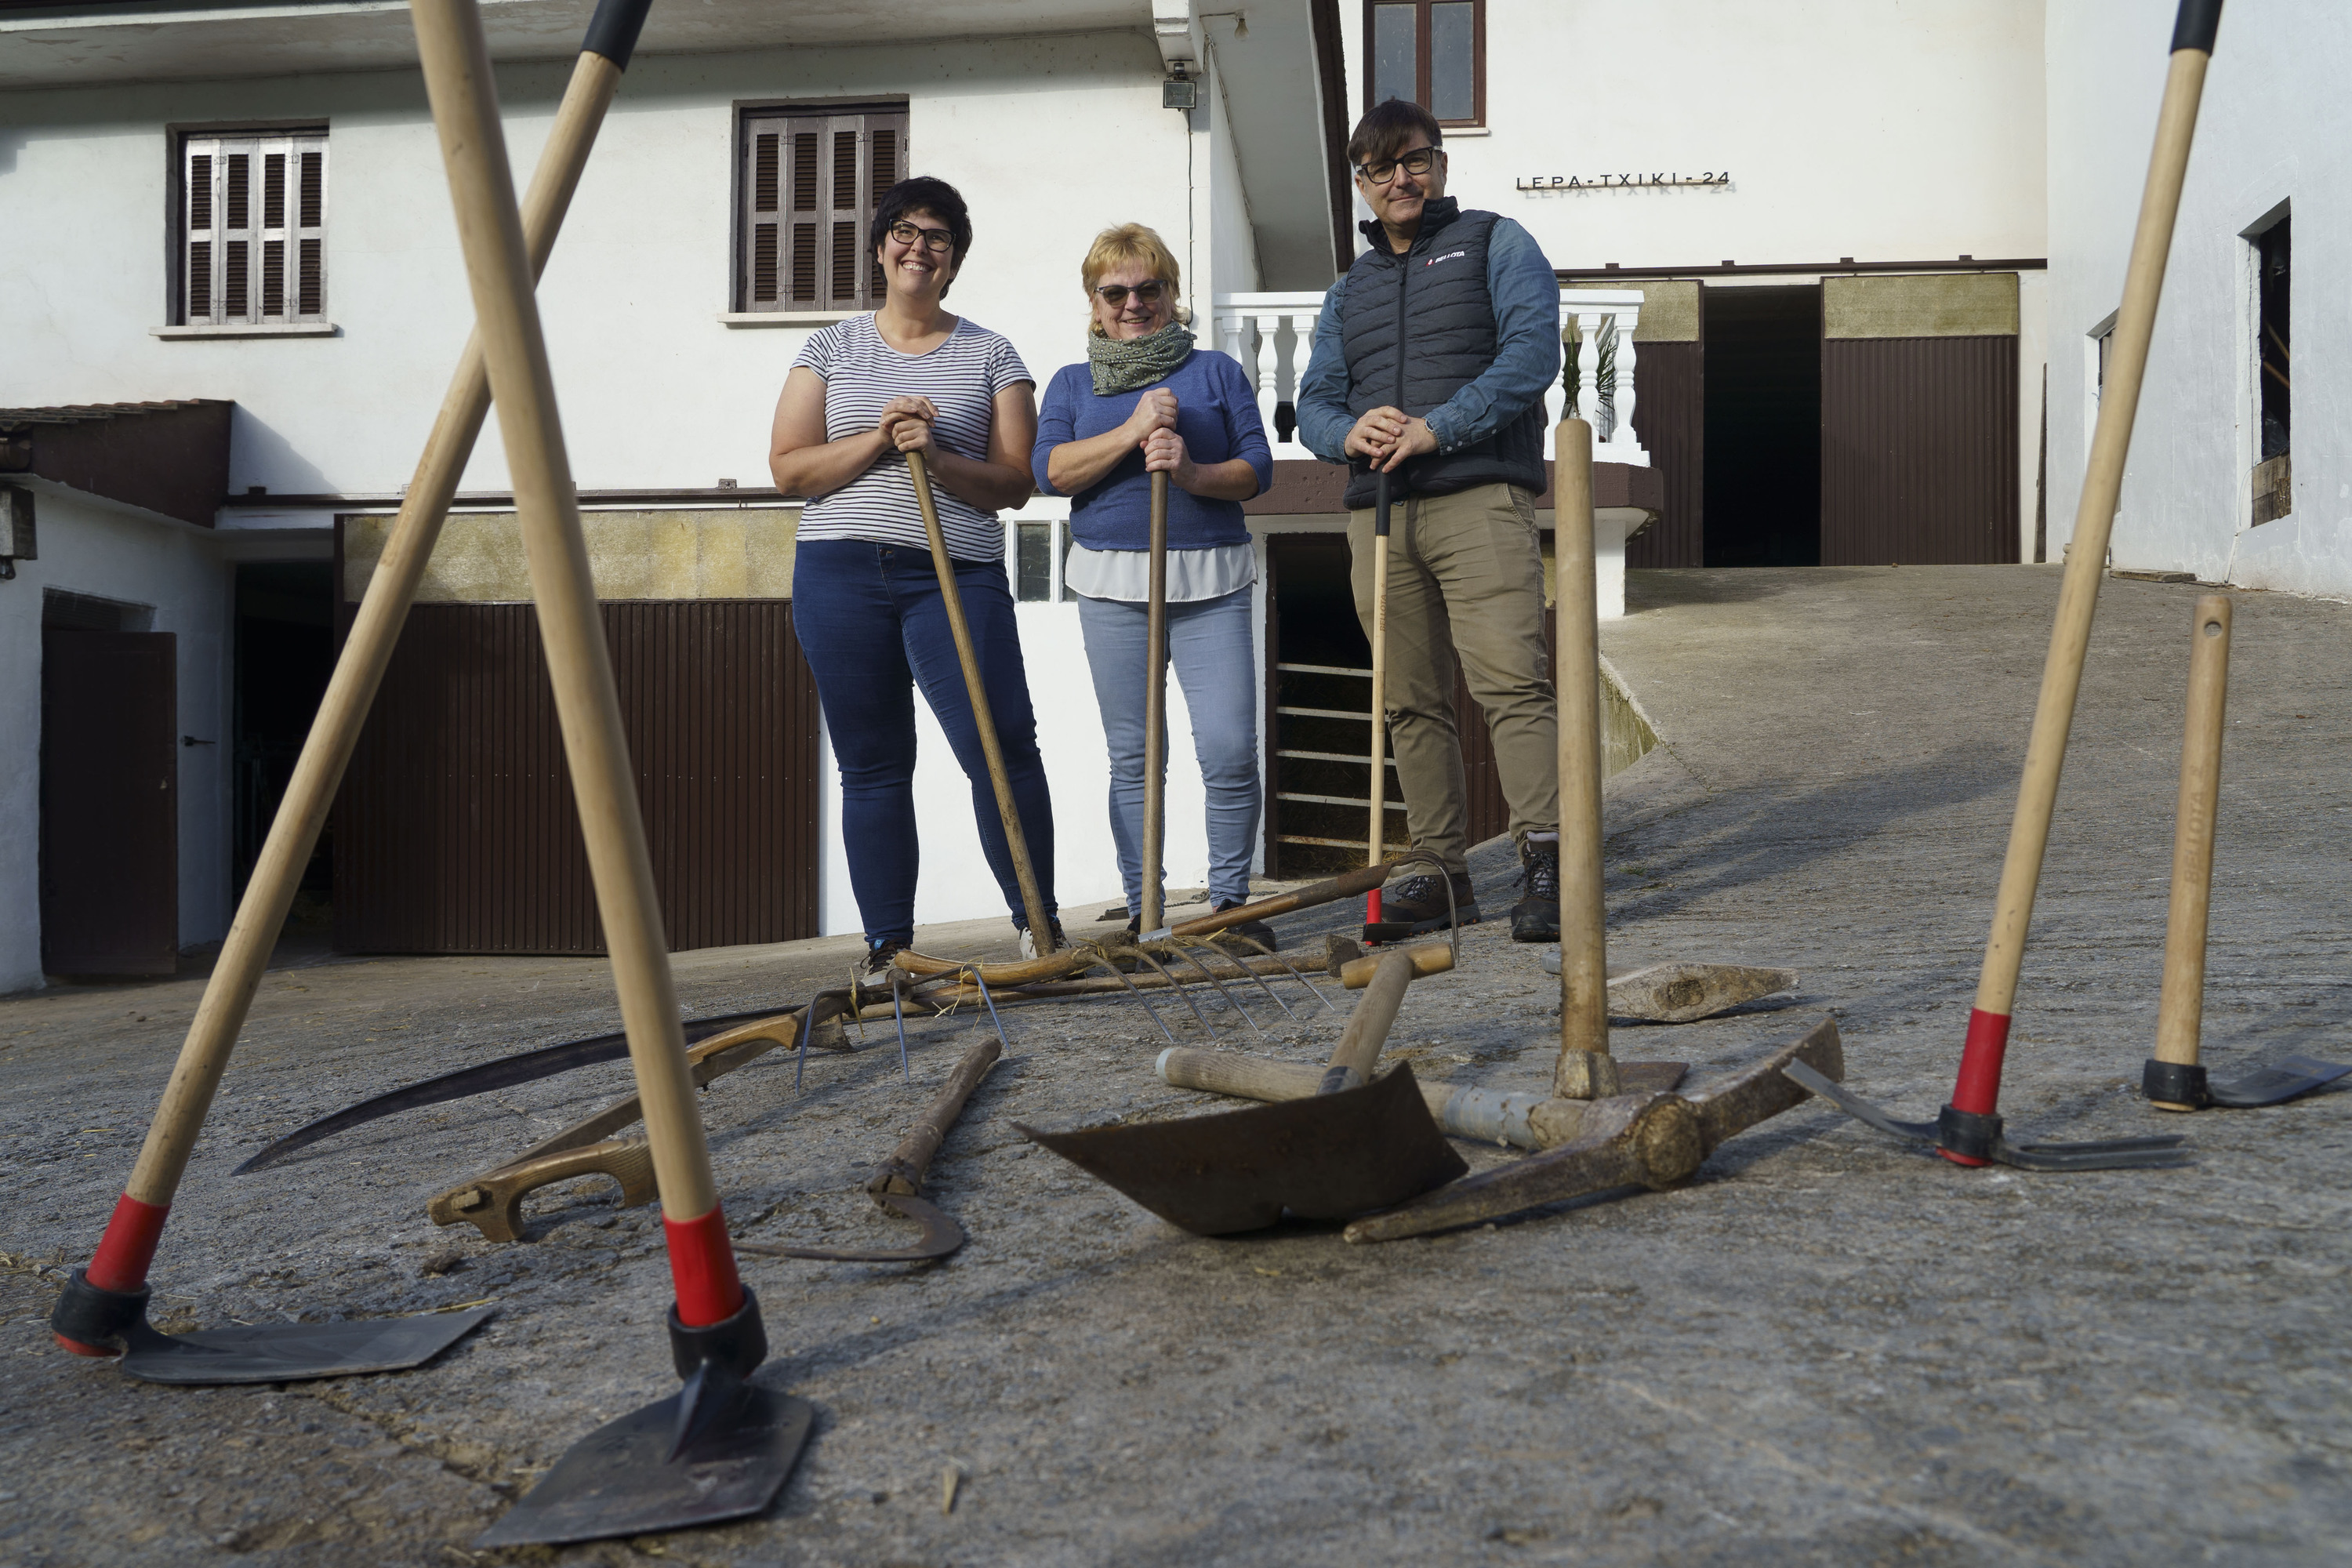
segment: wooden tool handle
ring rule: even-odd
[[[142,1203],[168,1207],[247,1013],[397,641],[491,401],[487,370],[478,335],[466,345],[302,747],[125,1192]],[[597,51],[579,58],[525,200],[523,220],[534,274],[544,268],[621,75],[621,66]]]
[[[955,574],[954,567],[939,518],[924,458],[919,451],[904,454],[915,492],[982,750],[1035,947],[1040,956],[1052,951],[1051,927],[1025,840]]]
[[[1370,690],[1369,712],[1368,865],[1381,863],[1385,857],[1385,781],[1386,772],[1385,745],[1386,656],[1390,548],[1388,474],[1380,474],[1374,550]],[[1377,898],[1377,887],[1370,891]]]
[[[2218,795],[2224,731],[2232,605],[2226,595],[2205,595],[2198,600],[2192,642],[2186,724],[2178,800],[2175,851],[2155,1055],[2158,1060],[2180,1065],[2198,1064]]]
[[[1382,955],[1347,1023],[1318,1090],[1327,1094],[1368,1082],[1407,989],[1419,972],[1414,957],[1401,952]]]
[[[978,1042],[961,1058],[945,1083],[890,1156],[869,1174],[865,1189],[877,1198],[885,1194],[913,1195],[920,1191],[929,1165],[967,1101],[1001,1055],[1001,1044],[992,1034]]]
[[[1144,811],[1139,917],[1140,933],[1159,933],[1164,923],[1164,833],[1166,746],[1165,735],[1167,628],[1166,583],[1169,474],[1160,470],[1150,474],[1149,541],[1145,710]]]
[[[650,1148],[643,1138],[613,1140],[513,1163],[445,1191],[428,1201],[428,1214],[437,1226],[472,1223],[488,1241],[519,1240],[521,1235],[521,1203],[526,1194],[551,1184],[589,1174],[609,1174],[621,1184],[623,1207],[637,1206],[657,1196]]]
[[[1952,1103],[1962,1111],[1982,1114],[1994,1111],[2008,1029],[2102,578],[2208,65],[2210,35],[2200,26],[2172,53],[2124,283],[2044,668],[1961,1068]]]
[[[1264,920],[1368,892],[1381,886],[1392,868],[1388,862],[1382,861],[1289,892],[1173,925],[1171,934],[1180,936],[1208,935],[1250,921]]]
[[[1408,960],[1412,977],[1423,977],[1448,972],[1454,966],[1450,943],[1438,942],[1389,950],[1350,961],[1341,966],[1338,974],[1345,990],[1366,989],[1391,959]]]
[[[1596,571],[1592,494],[1592,429],[1585,421],[1570,417],[1559,423],[1555,441],[1555,548],[1556,647],[1554,664],[1558,732],[1561,1031],[1553,1092],[1563,1098],[1589,1099],[1615,1090],[1589,1058],[1609,1052],[1601,807],[1601,762]]]

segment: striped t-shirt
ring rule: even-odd
[[[1009,340],[961,318],[943,343],[921,356],[900,353],[882,339],[869,313],[843,321],[812,336],[793,363],[810,367],[825,384],[826,436],[829,441],[874,430],[892,398],[915,395],[929,398],[938,411],[932,439],[938,448],[974,460],[987,459],[996,394],[1034,379]],[[806,503],[796,535],[802,540],[853,540],[927,550],[928,543],[904,456],[892,449],[845,487]],[[951,492],[934,473],[931,489],[950,554],[966,562],[1002,561],[1003,528],[995,514],[980,510]]]

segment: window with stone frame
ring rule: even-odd
[[[734,309],[745,312],[858,311],[877,308],[885,292],[882,277],[865,239],[877,197],[909,172],[905,105],[797,108],[789,104],[741,111],[739,141],[739,235]]]
[[[1444,126],[1476,127],[1485,124],[1486,0],[1366,0],[1364,14],[1366,109],[1392,98],[1419,102]]]
[[[223,326],[322,323],[327,320],[325,225],[327,133],[321,130],[188,133],[181,138],[175,205],[174,324]]]

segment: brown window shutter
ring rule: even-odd
[[[324,137],[314,133],[191,137],[184,144],[182,200],[186,216],[186,244],[179,317],[192,325],[324,321]]]
[[[744,237],[737,292],[743,310],[866,309],[880,301],[879,268],[860,260],[876,198],[903,174],[906,157],[905,113],[887,110],[795,114],[782,110],[744,116],[740,227]]]

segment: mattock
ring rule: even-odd
[[[566,752],[648,1135],[675,1292],[667,1327],[680,1391],[605,1425],[575,1444],[516,1506],[476,1540],[478,1546],[551,1544],[662,1531],[748,1516],[768,1508],[798,1458],[814,1417],[809,1404],[748,1382],[768,1352],[758,1300],[741,1285],[714,1181],[684,1046],[653,872],[593,582],[518,210],[515,205],[488,51],[476,0],[413,0],[411,12],[500,424]]]
[[[2249,1069],[2225,1083],[2211,1082],[2200,1060],[2202,1002],[2232,616],[2231,601],[2224,595],[2206,595],[2197,602],[2177,818],[2175,850],[2156,1047],[2143,1068],[2143,1095],[2158,1110],[2192,1111],[2210,1107],[2257,1108],[2291,1100],[2352,1073],[2352,1067],[2296,1055]]]
[[[309,733],[131,1177],[88,1267],[75,1270],[50,1319],[61,1346],[88,1356],[123,1353],[122,1370],[150,1382],[208,1384],[319,1378],[410,1367],[430,1359],[491,1315],[493,1310],[330,1324],[281,1323],[164,1336],[146,1324],[147,1277],[184,1170],[379,685],[489,405],[495,375],[478,330],[466,347]],[[514,218],[510,185],[505,198],[514,238],[516,287],[525,301],[547,258],[647,12],[651,0],[600,0],[519,221]]]
[[[2177,1136],[2034,1146],[2009,1143],[1997,1106],[2024,950],[2084,667],[2198,115],[2201,89],[2217,36],[2222,0],[2180,0],[2157,127],[2079,501],[1989,938],[1951,1099],[1935,1122],[1905,1122],[1843,1090],[1832,1097],[1844,1110],[1883,1131],[1929,1145],[1947,1161],[1971,1168],[1997,1163],[2038,1170],[2085,1170],[2179,1165],[2190,1158]]]

